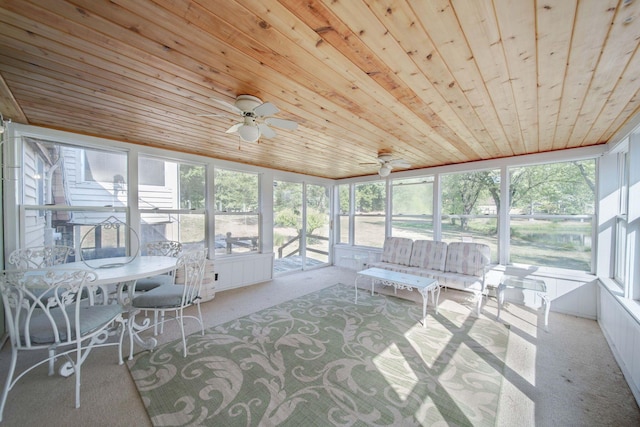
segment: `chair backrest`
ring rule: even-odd
[[[490,247],[485,244],[477,243],[453,242],[448,244],[446,257],[445,272],[451,272],[480,277],[485,275],[486,269],[490,263]]]
[[[26,270],[44,268],[69,262],[71,257],[75,256],[74,248],[68,246],[58,245],[53,246],[44,246],[19,249],[14,250],[9,256],[8,262],[17,269]]]
[[[190,305],[200,298],[200,292],[205,270],[207,249],[190,250],[184,253],[179,257],[176,263],[175,278],[175,285],[180,285],[184,286],[182,301],[182,306]]]
[[[146,243],[146,255],[155,256],[163,256],[178,257],[182,251],[182,243],[175,241],[157,241],[153,242]]]
[[[85,284],[96,279],[96,274],[88,270],[68,269],[57,269],[53,270],[16,270],[0,272],[0,286],[7,324],[12,346],[18,350],[48,348],[53,344],[68,345],[77,342],[76,331],[82,331],[80,324],[81,306],[85,307],[94,299],[84,299],[88,292]],[[91,329],[98,325],[82,324],[82,327]]]
[[[447,251],[447,243],[445,242],[429,240],[416,240],[413,244],[410,266],[424,269],[444,271]]]
[[[387,237],[384,242],[381,261],[396,264],[409,265],[412,251],[413,240],[409,238],[395,237]]]

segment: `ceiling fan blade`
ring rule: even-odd
[[[223,114],[211,113],[207,113],[209,114],[198,114],[195,116],[200,117],[228,117],[227,115]]]
[[[237,123],[229,128],[226,132],[227,133],[234,133],[238,131],[239,129],[243,124],[244,123]]]
[[[390,160],[390,165],[394,167],[407,168],[411,166],[407,161],[400,159]]]
[[[275,105],[269,102],[265,102],[254,109],[253,112],[257,115],[255,116],[261,117],[268,116],[276,114],[280,111]]]
[[[228,110],[232,111],[237,114],[242,115],[243,113],[241,110],[234,105],[228,102],[218,99],[214,98],[210,98],[214,101],[222,105],[228,109]]]
[[[258,124],[258,127],[262,136],[266,138],[272,138],[276,136],[277,135],[275,131],[265,124]]]
[[[298,126],[298,123],[294,121],[290,120],[275,118],[272,117],[270,118],[265,119],[265,122],[270,125],[285,129],[292,130],[296,130]]]

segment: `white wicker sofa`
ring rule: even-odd
[[[374,267],[432,278],[438,280],[440,286],[472,292],[477,296],[477,311],[479,316],[482,302],[482,295],[486,294],[486,274],[490,261],[490,249],[488,245],[468,242],[456,242],[450,243],[428,240],[413,240],[408,238],[394,237],[385,238],[381,261],[370,263],[368,267]]]

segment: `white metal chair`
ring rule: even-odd
[[[134,298],[132,302],[132,308],[142,310],[154,312],[154,327],[157,327],[158,322],[165,323],[165,313],[174,311],[174,316],[180,326],[183,344],[183,354],[186,358],[187,353],[184,326],[184,318],[193,318],[199,321],[201,332],[204,336],[204,329],[200,307],[202,278],[204,274],[207,250],[202,249],[187,252],[179,257],[176,264],[176,273],[174,277],[183,277],[185,281],[168,286],[159,286]],[[133,330],[137,310],[134,310],[129,324],[130,348],[130,359],[133,358]],[[184,315],[184,309],[196,304],[198,316]]]
[[[175,241],[158,241],[154,242],[150,242],[146,244],[146,255],[155,256],[165,256],[178,257],[182,251],[182,243]],[[136,281],[135,292],[144,292],[149,291],[159,286],[173,284],[174,280],[171,273],[141,279]]]
[[[71,257],[75,257],[75,251],[72,247],[61,245],[54,245],[52,246],[41,246],[18,249],[14,250],[8,257],[8,262],[17,269],[24,270],[40,269],[69,262]],[[54,360],[55,348],[50,349],[49,375],[54,375]]]
[[[95,298],[88,298],[91,293],[95,294],[98,288],[90,283],[96,276],[92,271],[73,269],[51,269],[47,270],[0,271],[0,286],[11,346],[11,361],[0,403],[0,422],[9,392],[20,378],[41,364],[63,357],[68,360],[60,367],[60,375],[67,376],[75,373],[75,408],[80,407],[81,366],[93,348],[112,344],[106,342],[116,321],[119,323],[120,335],[118,344],[119,362],[122,363],[122,344],[124,328],[123,307],[117,304],[106,304],[94,305]],[[48,351],[48,356],[33,364],[14,377],[19,353],[24,351]]]
[[[67,263],[75,254],[74,248],[68,246],[58,245],[52,246],[45,246],[16,249],[9,255],[8,262],[16,268],[22,270],[44,268],[56,265]]]

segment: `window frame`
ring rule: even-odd
[[[223,167],[215,167],[212,174],[213,180],[212,191],[214,200],[213,207],[213,231],[211,239],[214,243],[214,252],[216,257],[245,256],[262,253],[262,243],[264,238],[263,227],[263,215],[262,210],[263,206],[262,199],[262,185],[263,177],[262,173]],[[256,210],[246,211],[235,211],[219,210],[218,203],[216,203],[217,197],[217,188],[216,177],[218,171],[225,171],[242,174],[256,176],[257,195],[256,206]],[[248,236],[251,238],[252,248],[248,251],[233,252],[233,241],[228,239],[233,237],[233,235],[229,236],[228,231],[218,233],[218,218],[230,216],[243,216],[254,217],[257,228],[258,235],[254,242],[253,236]],[[226,247],[224,251],[219,251],[215,244],[217,235],[227,236]]]
[[[140,223],[140,234],[141,244],[144,244],[142,228],[142,222],[144,215],[166,215],[170,218],[177,215],[178,238],[174,239],[182,243],[185,248],[190,244],[199,246],[199,243],[184,242],[182,238],[182,227],[181,216],[186,215],[203,215],[202,244],[206,245],[208,240],[207,215],[207,191],[206,180],[208,166],[203,163],[192,162],[161,156],[146,154],[140,154],[138,157],[138,178],[140,175],[140,163],[141,159],[164,162],[164,167],[165,177],[163,185],[151,184],[140,184],[138,179],[138,212]],[[203,189],[204,197],[203,206],[199,208],[181,208],[181,189],[180,171],[182,165],[195,166],[203,168]],[[167,188],[173,185],[168,185],[166,177],[167,171],[166,163],[174,163],[176,166],[176,192],[175,197],[177,200],[178,208],[148,207],[143,207],[140,194],[143,191],[143,187],[160,187]],[[146,224],[152,226],[152,224]]]

